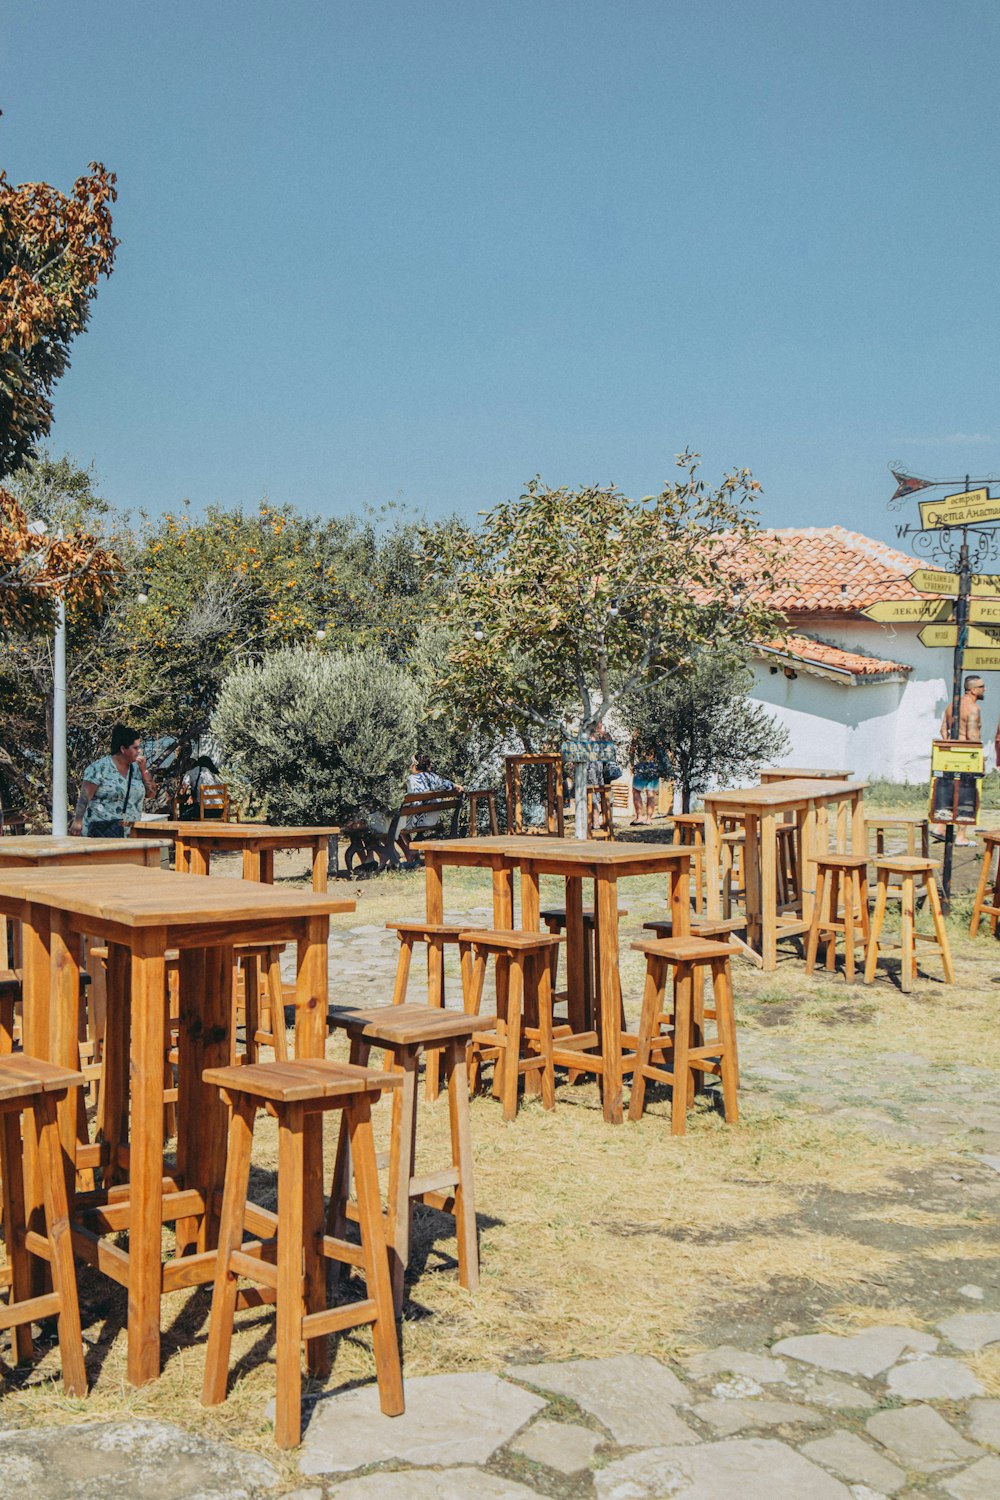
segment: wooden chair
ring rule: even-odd
[[[239,1301],[237,1278],[248,1278],[261,1288],[244,1299],[243,1306],[274,1300],[277,1314],[275,1441],[280,1448],[294,1447],[301,1437],[301,1344],[304,1340],[310,1374],[326,1374],[330,1368],[327,1335],[371,1323],[381,1410],[389,1417],[403,1412],[403,1391],[371,1121],[371,1106],[384,1090],[399,1088],[403,1076],[321,1059],[298,1060],[205,1070],[205,1081],[218,1086],[229,1111],[228,1153],[202,1400],[208,1406],[225,1399],[235,1312]],[[324,1233],[322,1182],[305,1173],[304,1133],[312,1114],[343,1109],[350,1144],[361,1240],[360,1248]],[[276,1118],[278,1126],[278,1205],[276,1214],[247,1201],[254,1122],[260,1106]],[[364,1268],[366,1299],[331,1308],[326,1307],[325,1259]],[[244,1241],[244,1230],[261,1237]]]
[[[731,944],[693,936],[667,940],[632,943],[632,949],[646,955],[647,967],[629,1107],[629,1120],[640,1120],[644,1110],[646,1081],[669,1083],[672,1090],[671,1133],[677,1135],[685,1134],[687,1109],[694,1096],[694,1073],[720,1075],[726,1123],[737,1123],[738,1066],[730,962]],[[711,976],[714,1005],[702,1005],[705,971]],[[704,1039],[704,1020],[715,1020],[717,1035],[712,1039]],[[671,967],[674,971],[671,1001],[666,1000]],[[667,1053],[672,1067],[663,1067]]]
[[[607,785],[595,786],[588,785],[586,789],[587,815],[587,824],[590,836],[615,840],[615,832],[612,803],[612,787]],[[593,826],[595,798],[599,805],[600,817],[600,827],[594,831]]]
[[[797,826],[793,821],[777,824],[776,831],[776,876],[777,898],[780,907],[787,909],[800,909],[802,897],[802,884],[798,856]]]
[[[876,860],[877,891],[866,956],[865,983],[874,981],[876,966],[883,950],[890,948],[901,948],[902,960],[900,984],[905,993],[911,989],[917,973],[916,942],[922,941],[941,956],[946,983],[954,983],[954,973],[948,939],[934,874],[938,862],[928,859],[903,855]],[[897,891],[901,894],[902,943],[889,945],[880,940],[887,902]],[[933,935],[915,931],[915,885],[918,880],[922,883],[934,929]],[[895,890],[889,885],[893,876],[899,877],[899,885]]]
[[[692,893],[694,910],[700,914],[705,912],[706,903],[704,857],[704,833],[705,813],[683,813],[673,815],[673,843],[678,846],[692,847]]]
[[[485,803],[488,818],[489,834],[498,837],[499,831],[496,804],[496,793],[492,790],[478,790],[465,793],[468,803],[469,825],[469,837],[478,837],[478,817],[480,803]]]
[[[199,815],[199,819],[214,818],[221,821],[230,821],[231,805],[230,791],[228,786],[222,783],[206,784],[200,780],[197,794]]]
[[[69,1395],[83,1396],[88,1391],[68,1208],[66,1182],[56,1109],[69,1090],[85,1083],[82,1074],[21,1053],[0,1057],[0,1170],[7,1263],[0,1275],[0,1286],[8,1287],[8,1302],[0,1308],[0,1327],[13,1329],[17,1362],[32,1358],[31,1322],[56,1317],[64,1387]],[[44,1233],[27,1225],[24,1187],[25,1159],[22,1147],[21,1116],[26,1113],[31,1116],[29,1159],[35,1160],[41,1183],[44,1208]],[[32,1255],[48,1262],[53,1291],[32,1296]]]
[[[396,931],[400,944],[392,1001],[392,1005],[400,1005],[405,1001],[414,945],[419,943],[428,945],[428,977],[436,966],[441,981],[430,986],[428,1000],[431,1005],[445,1006],[445,949],[449,946],[458,946],[460,935],[468,924],[430,924],[417,921],[391,921],[386,923],[387,929]],[[432,1049],[426,1060],[425,1090],[428,1101],[433,1102],[439,1094],[439,1055],[437,1049]]]
[[[997,858],[995,873],[992,873],[994,858],[1000,854],[1000,830],[978,830],[984,846],[979,879],[974,900],[969,930],[970,938],[976,938],[983,915],[989,918],[991,936],[996,937],[998,922],[1000,918],[1000,857]],[[992,902],[987,901],[987,891],[992,884]]]
[[[865,819],[866,847],[871,851],[871,835],[875,835],[875,853],[879,858],[885,855],[886,835],[894,833],[905,835],[905,852],[909,857],[918,855],[917,843],[919,835],[919,855],[925,859],[929,857],[929,820],[925,817],[913,815],[893,817],[871,817]]]
[[[373,1045],[391,1054],[393,1065],[402,1077],[402,1087],[393,1093],[388,1186],[387,1238],[394,1304],[397,1317],[402,1309],[405,1271],[409,1260],[413,1204],[418,1202],[455,1216],[459,1281],[466,1290],[475,1290],[480,1280],[474,1199],[466,1047],[475,1031],[495,1024],[495,1017],[478,1017],[411,1003],[360,1010],[335,1009],[330,1012],[331,1024],[346,1031],[351,1041],[350,1063],[365,1067]],[[449,1099],[451,1165],[440,1171],[416,1173],[417,1075],[421,1059],[433,1052],[443,1054],[443,1076]],[[346,1116],[342,1119],[327,1222],[329,1234],[342,1237],[348,1213],[350,1154]]]
[[[471,1066],[470,1086],[474,1088],[483,1062],[491,1059],[496,1065],[493,1092],[502,1099],[504,1121],[514,1121],[518,1105],[518,1077],[525,1076],[527,1091],[538,1074],[543,1107],[550,1109],[555,1105],[551,973],[551,950],[562,940],[550,934],[505,930],[494,931],[471,929],[462,932],[459,939],[466,1014],[479,1015],[487,961],[492,954],[506,978],[506,987],[498,983],[498,992],[506,988],[506,1005],[498,1003],[500,1014],[473,1033],[470,1050]],[[596,1045],[596,1033],[591,1033],[591,1045]]]
[[[25,812],[9,808],[0,807],[0,836],[24,836],[26,832],[27,821]]]
[[[816,859],[817,879],[813,911],[806,947],[806,973],[814,972],[819,942],[825,941],[825,969],[832,973],[836,966],[836,940],[838,935],[843,935],[845,950],[845,974],[848,982],[853,984],[855,977],[855,950],[859,943],[867,949],[870,928],[868,900],[867,855],[825,853]]]

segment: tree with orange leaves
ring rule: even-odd
[[[84,330],[100,276],[110,276],[118,243],[112,232],[111,205],[117,198],[116,175],[95,161],[67,195],[46,183],[11,184],[0,170],[0,477],[10,473],[33,454],[36,442],[48,433],[53,419],[52,388],[68,366],[71,341]]]
[[[32,632],[50,627],[54,620],[56,598],[61,595],[69,607],[99,612],[122,567],[117,557],[96,537],[80,529],[53,537],[33,530],[21,505],[0,485],[0,637],[13,631]]]

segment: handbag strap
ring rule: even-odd
[[[121,819],[124,823],[126,817],[130,792],[134,771],[134,763],[130,763],[128,775],[121,814]]]

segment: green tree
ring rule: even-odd
[[[250,790],[264,815],[274,822],[307,825],[343,822],[356,813],[397,807],[416,745],[420,695],[411,676],[377,647],[343,654],[295,645],[269,653],[258,663],[235,664],[224,680],[211,721],[211,733],[219,743],[227,765]]]
[[[707,791],[711,785],[728,786],[752,779],[763,766],[781,757],[788,750],[788,732],[765,708],[748,700],[753,676],[744,653],[731,650],[707,650],[695,657],[688,671],[653,686],[647,692],[627,698],[622,705],[622,718],[641,744],[666,752],[672,763],[674,778],[681,791],[683,812],[689,811],[693,797]]]
[[[685,453],[677,459],[683,477],[657,495],[633,501],[611,486],[552,490],[535,479],[518,501],[494,507],[475,530],[453,522],[424,532],[426,562],[444,581],[438,616],[450,627],[455,641],[438,685],[438,713],[461,711],[471,720],[507,725],[529,741],[557,744],[570,724],[589,737],[619,702],[649,689],[686,669],[700,650],[723,642],[736,648],[775,633],[779,617],[767,606],[775,548],[760,535],[752,503],[760,488],[746,469],[731,472],[715,490],[699,478],[697,456]],[[578,769],[578,833],[583,834],[583,767]]]
[[[118,243],[112,232],[111,204],[116,200],[116,177],[100,163],[91,163],[88,175],[79,177],[68,196],[45,183],[11,184],[0,171],[0,476],[7,475],[32,456],[37,441],[48,433],[52,420],[51,390],[68,366],[71,341],[84,330],[100,276],[110,276]]]

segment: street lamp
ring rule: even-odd
[[[52,755],[51,822],[53,836],[65,837],[68,832],[66,669],[66,614],[64,597],[61,591],[56,594],[56,620],[53,645]],[[40,519],[29,524],[28,531],[41,537],[47,533],[47,524]],[[64,535],[60,526],[56,539],[61,541]]]

